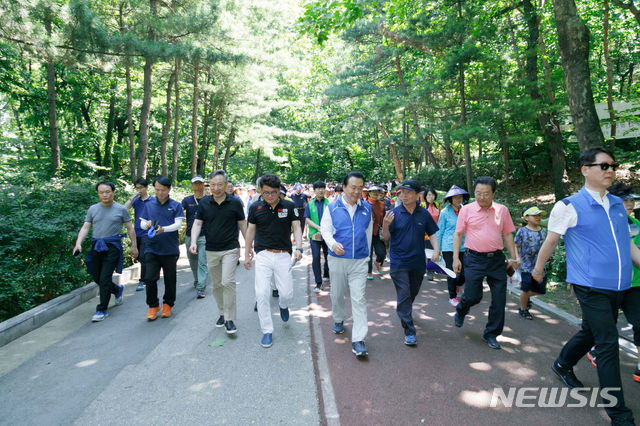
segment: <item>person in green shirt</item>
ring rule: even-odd
[[[633,266],[631,288],[625,292],[621,305],[623,311],[628,322],[632,325],[634,342],[638,350],[639,355],[637,365],[632,377],[635,382],[640,382],[640,268]],[[621,198],[628,216],[628,221],[631,240],[640,248],[640,222],[633,215],[636,198],[633,194],[633,187],[620,182],[618,182],[607,189],[610,193]],[[597,366],[597,347],[593,347],[587,355],[593,366]]]

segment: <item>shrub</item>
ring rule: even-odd
[[[84,256],[72,257],[72,249],[88,207],[97,202],[93,179],[71,180],[53,180],[36,184],[30,183],[25,185],[11,184],[0,185],[0,272],[0,321],[5,320],[44,302],[82,286],[91,281],[83,262]],[[85,240],[83,253],[87,252],[91,243],[91,238]],[[124,256],[127,261],[128,248]]]

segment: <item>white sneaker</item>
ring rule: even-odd
[[[449,299],[449,303],[453,306],[455,307],[460,303],[459,298],[455,297],[457,298],[453,298]]]

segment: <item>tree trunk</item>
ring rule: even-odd
[[[197,59],[194,63],[193,76],[193,106],[192,115],[191,138],[191,176],[195,176],[197,169],[197,131],[198,119],[199,89],[198,85],[199,75],[199,63]]]
[[[163,128],[160,153],[161,173],[162,176],[168,176],[167,151],[169,133],[172,125],[172,89],[175,79],[175,67],[174,70],[171,74],[167,83],[166,100],[166,119]]]
[[[435,169],[441,169],[440,165],[434,155],[431,143],[426,135],[423,137],[420,130],[415,104],[410,104],[408,107],[411,117],[416,140],[423,140],[424,142],[425,151],[429,160]],[[404,79],[404,75],[401,66],[400,57],[395,55],[395,62],[396,72],[402,89],[407,99],[409,95]]]
[[[616,121],[615,111],[613,105],[613,74],[609,50],[609,4],[608,0],[604,0],[603,36],[603,50],[607,75],[607,104],[610,122],[610,137],[612,140],[612,149],[615,148],[616,132]]]
[[[564,181],[566,164],[562,136],[559,123],[554,114],[548,112],[549,108],[544,103],[538,84],[538,48],[540,44],[539,17],[531,0],[523,0],[524,18],[528,28],[525,74],[531,99],[537,104],[538,112],[538,123],[548,147],[548,151],[551,158],[552,176],[556,200],[560,200],[567,196],[567,189]],[[548,96],[550,100],[554,99],[552,90]]]
[[[222,121],[222,103],[217,108],[215,125],[214,130],[214,134],[213,141],[214,145],[213,164],[213,170],[218,169],[219,160],[220,144],[220,140]]]
[[[462,127],[466,126],[466,114],[467,116],[466,107],[465,84],[465,70],[464,63],[459,63],[459,81],[460,103],[460,123]],[[467,189],[470,193],[473,189],[472,183],[473,179],[472,163],[470,149],[470,141],[468,136],[464,136],[464,147],[465,169]]]
[[[129,59],[125,59],[125,70],[126,92],[127,116],[127,133],[129,145],[129,173],[131,181],[135,180],[136,164],[134,127],[133,118],[133,102],[132,97],[131,74]],[[125,3],[123,0],[119,6],[119,20],[120,32],[123,34],[126,30],[124,23],[124,11]]]
[[[139,136],[139,146],[137,170],[137,177],[145,177],[147,172],[147,159],[149,148],[149,123],[152,95],[152,75],[154,59],[150,56],[145,56],[143,87],[143,100],[141,108],[141,112]],[[157,15],[157,4],[158,0],[149,0],[150,9],[150,13],[153,18]],[[148,34],[148,38],[151,42],[155,40],[155,33],[153,27],[149,25]]]
[[[503,166],[503,181],[508,188],[509,182],[510,168],[510,164],[509,145],[506,131],[504,121],[502,118],[498,118],[497,127],[497,133],[499,141],[501,147]]]
[[[207,92],[205,92],[203,101],[204,105],[203,118],[203,131],[200,140],[197,163],[197,174],[202,175],[204,174],[206,159],[209,149],[209,143],[208,132],[211,122],[213,111],[213,96],[208,97]]]
[[[254,174],[252,178],[252,182],[257,180],[261,175],[261,154],[262,148],[258,148],[256,151],[256,155],[255,170]]]
[[[103,165],[109,169],[113,169],[112,164],[112,157],[113,135],[115,128],[116,110],[115,106],[116,102],[116,98],[117,80],[113,79],[111,83],[110,90],[110,95],[109,110],[107,124],[107,131],[106,135],[104,152],[103,161]]]
[[[574,128],[581,151],[596,146],[604,146],[604,139],[596,111],[592,93],[589,64],[589,31],[578,15],[574,0],[553,0],[554,10],[559,40],[559,49],[565,76],[565,81],[570,109]]]
[[[174,183],[177,178],[178,162],[179,158],[178,147],[179,125],[180,113],[180,84],[179,75],[181,63],[180,59],[175,59],[175,85],[174,126],[173,130],[172,153],[172,171],[171,178]]]
[[[53,176],[57,173],[60,167],[61,162],[57,118],[57,107],[56,76],[54,59],[50,57],[46,60],[47,78],[47,93],[48,115],[49,141],[51,152],[51,166]],[[45,19],[45,27],[47,33],[50,39],[52,35],[52,23],[51,10],[47,8]]]
[[[393,163],[396,174],[396,178],[400,181],[404,181],[404,175],[401,160],[399,157],[394,143],[390,141],[389,144],[390,155]],[[375,120],[375,124],[381,133],[384,139],[391,140],[389,135],[386,129],[379,120]]]

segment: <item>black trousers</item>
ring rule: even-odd
[[[633,333],[633,338],[635,346],[640,346],[640,287],[632,287],[624,293],[622,304],[622,309],[628,322],[632,325]]]
[[[145,281],[146,287],[146,302],[149,307],[159,307],[158,291],[157,282],[160,276],[160,270],[162,269],[164,276],[164,280],[165,290],[163,298],[163,303],[173,307],[176,297],[177,265],[178,255],[159,255],[151,253],[146,253],[145,258],[147,265]]]
[[[608,290],[602,290],[573,284],[573,288],[582,310],[582,322],[581,329],[563,346],[557,361],[565,367],[573,367],[594,345],[596,346],[597,368],[600,388],[616,388],[620,390],[608,392],[617,398],[617,404],[612,407],[604,408],[611,419],[622,420],[634,418],[630,409],[625,406],[620,373],[618,334],[616,325],[619,308],[621,307],[626,292],[619,292]]]
[[[412,305],[416,297],[419,293],[425,273],[425,270],[396,269],[392,270],[390,274],[397,292],[397,313],[400,319],[405,335],[416,335],[416,329],[412,319]]]
[[[369,258],[368,267],[368,273],[372,272],[373,257],[375,253],[375,261],[381,265],[383,264],[386,257],[386,246],[384,240],[378,235],[372,235],[371,253]]]
[[[120,251],[111,244],[107,244],[108,251],[102,252],[93,252],[92,256],[96,265],[94,269],[89,271],[93,280],[99,285],[99,303],[96,307],[96,311],[107,311],[111,295],[117,293],[117,286],[113,283],[112,278],[120,259]]]
[[[318,241],[311,239],[310,243],[312,254],[312,268],[314,275],[315,283],[318,285],[322,283],[323,276],[327,278],[329,277],[329,270],[327,258],[328,254],[328,249],[327,245],[325,241]],[[321,255],[324,254],[324,268],[321,267]]]
[[[459,274],[457,274],[456,278],[452,278],[447,275],[447,279],[449,298],[452,299],[457,297],[457,292],[456,288],[461,286],[465,284],[464,270],[464,266]],[[453,270],[453,252],[447,251],[441,253],[445,262],[446,267]],[[464,263],[464,252],[459,252],[459,258],[461,263]]]
[[[506,298],[507,276],[505,266],[505,258],[503,252],[497,252],[491,257],[481,255],[466,251],[464,258],[464,267],[465,289],[461,300],[456,309],[459,316],[464,317],[469,311],[471,307],[479,303],[483,296],[483,281],[486,276],[491,292],[491,301],[487,323],[483,334],[485,338],[489,336],[496,337],[502,333],[504,325]]]
[[[138,260],[141,266],[140,273],[140,282],[144,282],[146,275],[146,260],[144,254],[146,248],[147,236],[143,235],[144,236],[136,236],[136,243],[139,255],[138,256]]]

